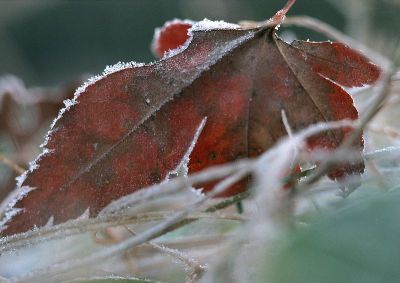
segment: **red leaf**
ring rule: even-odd
[[[175,49],[183,45],[189,38],[188,30],[192,27],[193,22],[188,21],[174,20],[175,21],[168,22],[160,29],[156,30],[152,45],[153,53],[159,58],[163,56],[167,51]]]
[[[180,164],[198,131],[201,124],[207,119],[190,156],[189,171],[195,172],[211,165],[221,164],[243,157],[255,157],[269,148],[286,133],[281,120],[281,110],[285,109],[290,125],[297,131],[319,121],[331,121],[345,118],[357,119],[358,115],[351,98],[339,85],[356,86],[376,81],[380,72],[368,59],[340,43],[311,43],[297,41],[290,45],[282,41],[274,32],[274,27],[244,29],[239,26],[217,22],[203,21],[192,25],[190,42],[180,49],[168,53],[162,60],[150,65],[120,64],[106,70],[104,74],[78,90],[71,107],[67,105],[53,126],[46,146],[48,150],[36,160],[36,165],[19,181],[19,187],[31,187],[35,189],[19,200],[14,207],[24,209],[7,222],[3,235],[26,231],[32,227],[45,225],[50,217],[54,217],[54,223],[59,223],[79,216],[89,209],[91,217],[96,216],[100,210],[112,201],[141,188],[161,181]],[[155,48],[160,55],[170,48],[178,46],[187,39],[181,36],[187,27],[175,24],[172,29],[166,28],[161,31]],[[311,147],[336,148],[349,133],[349,129],[331,131],[312,138],[309,142]],[[365,165],[360,164],[346,164],[333,172],[332,177],[339,178],[346,174],[361,174]],[[235,194],[245,188],[243,182],[232,187],[224,196]],[[273,19],[274,23],[285,15],[281,10]],[[168,37],[178,35],[179,40],[175,41]],[[363,146],[361,140],[356,146],[361,150]]]

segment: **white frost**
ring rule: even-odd
[[[183,45],[181,45],[178,47],[177,48],[166,51],[163,56],[162,59],[163,60],[170,58],[176,55],[181,53],[182,52],[186,49],[187,49],[190,44],[192,40],[192,35],[193,34],[189,33],[189,37]]]
[[[184,51],[188,47],[192,40],[193,36],[193,32],[206,31],[217,30],[240,29],[241,27],[240,25],[229,23],[222,21],[212,21],[206,18],[201,21],[197,22],[187,19],[183,20],[175,19],[171,21],[166,22],[163,27],[173,24],[180,23],[185,23],[193,26],[188,30],[188,35],[189,37],[184,44],[174,49],[172,49],[164,53],[162,59],[166,59],[174,56]],[[156,28],[155,31],[153,41],[151,46],[154,53],[156,42],[158,39],[162,28]]]
[[[207,117],[204,117],[198,127],[188,148],[181,161],[176,167],[176,168],[168,173],[166,177],[166,181],[169,180],[169,176],[172,175],[177,175],[181,173],[185,176],[187,175],[188,171],[187,164],[188,164],[190,160],[190,156],[203,129],[207,120]]]
[[[29,192],[36,189],[28,186],[22,186],[15,191],[6,198],[2,203],[7,205],[4,207],[0,207],[0,211],[2,219],[0,219],[0,232],[6,228],[8,226],[4,225],[12,218],[23,210],[23,209],[18,208],[14,208],[15,204],[21,199],[26,196]]]
[[[67,99],[63,101],[63,102],[65,106],[65,108],[69,108],[68,109],[72,106],[76,104],[76,101],[74,101],[70,99]]]
[[[168,21],[164,23],[163,27],[159,27],[155,28],[153,38],[151,45],[151,49],[154,54],[156,54],[156,43],[158,40],[160,36],[161,30],[165,27],[169,26],[170,25],[178,24],[182,23],[192,25],[192,27],[195,23],[194,21],[186,19],[184,20],[177,19],[175,18],[174,20]],[[190,42],[192,37],[192,35],[189,28],[188,33],[189,37],[187,41],[186,41],[184,45],[187,47],[187,46]],[[172,50],[180,49],[182,46],[180,47]],[[166,56],[164,53],[164,57]],[[168,50],[167,53],[169,52]],[[170,57],[172,56],[167,56]]]
[[[52,216],[48,219],[47,223],[42,227],[48,228],[54,226],[54,216]]]
[[[133,61],[131,62],[118,62],[115,64],[106,66],[106,67],[102,74],[89,78],[87,82],[86,82],[75,91],[73,99],[69,99],[64,101],[65,107],[60,110],[58,115],[54,121],[52,122],[50,130],[48,136],[52,131],[57,121],[61,118],[64,113],[70,109],[70,107],[78,103],[77,99],[80,95],[82,93],[91,85],[102,79],[108,75],[125,69],[144,66],[144,63],[138,63]],[[46,143],[41,146],[43,147],[48,143]]]
[[[82,220],[89,219],[90,213],[90,208],[88,207],[80,216],[75,219],[76,220]]]
[[[52,134],[56,130],[55,126],[58,120],[62,117],[65,112],[69,111],[70,108],[78,103],[78,97],[91,85],[102,79],[108,75],[129,68],[140,67],[146,64],[136,62],[131,62],[119,62],[113,65],[106,66],[106,67],[102,74],[90,78],[81,86],[75,91],[73,99],[68,99],[63,101],[65,107],[60,110],[57,117],[53,121],[43,143],[39,146],[44,149],[41,154],[32,162],[31,162],[28,170],[24,174],[17,178],[18,183],[21,184],[25,179],[24,175],[28,173],[33,171],[37,166],[37,162],[47,154],[52,153],[46,146]]]
[[[141,67],[145,65],[145,63],[130,62],[124,63],[126,62],[118,62],[115,64],[106,66],[105,70],[104,70],[102,75],[105,76],[125,69],[137,67]]]
[[[193,31],[201,31],[220,30],[241,29],[241,26],[237,24],[229,23],[222,21],[212,21],[206,18],[201,21],[194,24],[190,30]]]

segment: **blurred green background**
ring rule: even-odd
[[[13,74],[21,78],[28,86],[37,85],[56,85],[73,79],[82,74],[89,73],[94,74],[101,73],[105,66],[121,61],[135,61],[146,62],[154,60],[149,48],[155,27],[161,26],[165,21],[175,18],[189,18],[197,21],[206,18],[236,22],[243,19],[256,20],[267,19],[283,6],[286,0],[135,0],[92,1],[22,0],[14,1],[0,0],[0,75]],[[298,0],[289,15],[305,14],[318,18],[380,50],[379,39],[397,34],[400,23],[400,0]],[[300,33],[301,38],[305,36],[315,39],[311,33]]]

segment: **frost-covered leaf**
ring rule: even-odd
[[[372,83],[378,78],[380,70],[366,58],[343,44],[326,42],[321,43],[296,41],[288,45],[275,34],[275,26],[288,10],[284,8],[275,15],[269,25],[248,29],[232,24],[206,20],[194,23],[186,22],[186,28],[179,27],[176,33],[165,33],[160,29],[158,38],[184,33],[180,40],[161,49],[176,48],[166,53],[161,60],[151,64],[121,63],[106,69],[103,75],[94,78],[76,91],[74,99],[66,102],[48,135],[43,154],[39,156],[27,173],[20,177],[18,187],[25,186],[36,188],[16,203],[15,208],[21,208],[18,214],[7,220],[3,234],[14,234],[45,225],[52,216],[55,224],[80,216],[88,209],[91,217],[96,216],[100,210],[112,201],[146,186],[162,181],[180,166],[201,127],[202,130],[190,155],[189,172],[195,172],[212,165],[222,164],[240,158],[258,156],[287,133],[280,117],[284,109],[290,126],[296,131],[316,122],[346,119],[357,119],[358,115],[351,98],[339,85],[349,87]],[[349,129],[329,131],[309,139],[310,148],[335,149],[349,133]],[[362,163],[342,165],[329,173],[335,179],[350,174],[360,174],[365,167]],[[230,187],[222,196],[235,194],[245,189],[245,182]],[[362,137],[354,148],[363,149]]]

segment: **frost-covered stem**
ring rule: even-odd
[[[251,191],[249,190],[247,190],[232,197],[232,198],[224,200],[206,209],[205,212],[214,212],[218,210],[223,209],[227,207],[237,203],[245,199],[251,195]]]
[[[213,234],[211,235],[197,235],[187,236],[184,238],[170,239],[166,239],[162,241],[158,241],[158,243],[179,249],[196,248],[194,247],[205,246],[209,246],[218,243],[225,242],[229,236],[229,235],[225,234],[223,235],[217,234]]]
[[[156,243],[152,241],[150,241],[144,244],[147,246],[149,246],[178,260],[183,263],[186,267],[190,269],[190,271],[185,280],[185,283],[187,282],[188,283],[195,282],[195,280],[200,278],[205,269],[199,262],[187,256],[178,250],[170,248],[166,246],[159,244]],[[132,229],[125,225],[124,224],[125,229],[135,236],[138,234],[132,230]]]
[[[348,149],[336,150],[334,155],[330,152],[323,151],[323,152],[318,151],[314,152],[305,152],[300,155],[300,159],[310,161],[313,163],[320,163],[329,159],[332,162],[344,162],[359,161],[364,160],[371,161],[379,159],[394,160],[399,158],[400,154],[400,147],[391,146],[380,149],[375,150],[371,152],[363,153],[361,157],[358,150],[350,150]],[[308,176],[312,172],[314,172],[317,167],[313,167],[313,168],[305,170],[297,174],[288,177],[285,181],[288,182],[292,177],[297,179]]]
[[[122,253],[126,250],[151,240],[171,231],[171,228],[177,228],[178,224],[185,220],[186,217],[192,212],[196,210],[209,199],[219,194],[251,172],[252,167],[241,170],[235,174],[219,182],[210,193],[208,193],[205,197],[168,218],[164,221],[154,226],[134,237],[90,255],[82,258],[63,262],[44,268],[35,270],[17,278],[12,278],[12,282],[32,282],[43,276],[51,276],[66,272],[77,268],[81,268],[95,263]]]
[[[284,20],[286,16],[287,13],[294,4],[297,1],[295,0],[288,0],[285,6],[280,10],[270,19],[265,22],[266,24],[274,26],[280,25]]]
[[[400,154],[400,147],[399,147],[389,146],[391,147],[386,147],[381,149],[375,150],[371,152],[365,153],[364,156],[366,160],[376,159],[391,158],[398,158]]]
[[[174,212],[165,212],[152,212],[137,214],[115,215],[86,219],[70,221],[62,224],[28,232],[4,238],[0,240],[0,254],[2,254],[13,249],[21,248],[29,244],[33,244],[45,241],[57,239],[93,231],[101,230],[111,226],[116,226],[130,224],[135,224],[156,221],[161,221],[174,214]],[[190,221],[207,218],[241,221],[247,220],[244,216],[236,214],[212,214],[203,212],[205,213],[195,213],[187,215],[185,220]]]

